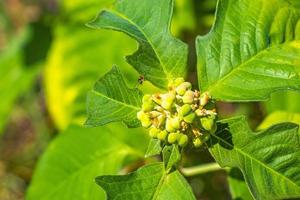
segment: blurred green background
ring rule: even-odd
[[[73,154],[82,153],[80,167],[91,161],[97,162],[97,154],[117,144],[119,148],[111,150],[117,154],[142,155],[147,146],[148,139],[147,135],[143,129],[126,129],[123,124],[116,123],[103,127],[91,129],[83,127],[86,109],[86,95],[98,78],[110,70],[114,64],[119,65],[128,84],[132,87],[136,87],[139,74],[125,62],[124,56],[133,53],[137,47],[135,41],[123,34],[105,30],[93,30],[86,27],[85,23],[93,19],[102,8],[110,6],[113,0],[1,0],[0,5],[0,200],[34,199],[39,200],[49,188],[53,187],[71,172],[75,171],[79,168],[71,159]],[[172,25],[172,33],[185,42],[189,44],[190,50],[189,60],[190,72],[189,78],[196,86],[196,63],[194,41],[197,35],[207,33],[213,24],[216,0],[175,0],[175,7]],[[300,111],[300,107],[296,100],[300,98],[299,93],[291,92],[274,93],[269,101],[262,103],[249,103],[237,104],[219,103],[218,107],[221,118],[229,117],[235,115],[246,115],[252,128],[255,129],[269,113],[280,110],[285,110],[296,113]],[[221,171],[192,177],[188,179],[198,199],[231,199],[225,172]],[[113,161],[113,158],[105,157],[93,168],[89,168],[88,176],[92,178],[100,173],[115,173],[122,169],[128,172],[134,170],[146,161],[137,156],[127,156],[121,161]],[[183,161],[183,166],[190,166],[213,161],[205,148],[195,152],[188,150]],[[103,191],[98,194],[101,189],[88,178],[86,187],[92,185],[91,191],[96,199],[104,198]],[[150,83],[146,82],[139,89],[148,92],[157,90]],[[59,199],[57,191],[50,194],[46,199]],[[49,180],[43,182],[39,181],[49,176]],[[96,152],[95,158],[88,156]],[[28,193],[28,185],[32,184]],[[81,199],[86,199],[83,194]],[[111,138],[117,138],[113,142]]]

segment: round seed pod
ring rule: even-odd
[[[184,134],[180,134],[180,136],[178,136],[178,145],[183,147],[187,145],[188,143],[188,136]]]
[[[187,90],[182,98],[184,104],[192,104],[194,101],[194,92],[190,90],[188,90],[188,92]]]
[[[151,138],[157,138],[157,136],[160,131],[158,128],[154,127],[153,127],[149,130],[149,134]]]
[[[191,113],[184,117],[183,120],[188,123],[192,123],[196,116],[194,112],[191,112]]]
[[[166,130],[164,130],[160,131],[157,135],[157,138],[162,141],[165,141],[167,137],[168,133]]]

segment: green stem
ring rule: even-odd
[[[220,164],[214,163],[207,163],[209,164],[205,164],[197,166],[186,168],[182,168],[181,171],[182,172],[184,176],[189,177],[189,176],[193,176],[205,173],[214,171],[223,170],[219,165]]]

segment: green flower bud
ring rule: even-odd
[[[211,131],[215,123],[214,119],[213,119],[209,117],[202,117],[204,118],[200,118],[200,121],[203,128],[208,131]]]
[[[185,86],[187,90],[193,89],[192,88],[192,84],[189,82],[185,82],[181,84],[179,84]]]
[[[185,86],[179,85],[175,90],[178,95],[183,96],[185,93],[187,89]]]
[[[167,119],[166,122],[166,127],[165,127],[168,132],[175,132],[176,130],[172,125],[171,119]]]
[[[143,96],[142,101],[143,103],[148,102],[152,102],[152,96],[148,94],[147,94]]]
[[[179,110],[178,112],[180,116],[184,117],[185,116],[191,112],[191,110],[192,110],[190,105],[188,104],[184,104]]]
[[[142,105],[142,110],[146,112],[149,112],[153,110],[155,105],[154,104],[152,101],[150,102],[144,102]]]
[[[162,97],[162,100],[161,105],[164,109],[168,110],[171,110],[172,107],[175,99],[175,95],[172,93],[168,93],[166,94]]]
[[[162,130],[164,131],[160,131],[157,135],[157,138],[162,141],[165,141],[168,134],[169,133],[165,130]]]
[[[184,117],[183,120],[188,123],[192,123],[196,116],[194,112],[191,112],[191,113]]]
[[[180,127],[180,121],[179,117],[174,117],[176,118],[171,118],[170,121],[171,126],[175,129],[178,130]]]
[[[200,138],[195,138],[193,141],[193,143],[194,147],[198,148],[202,146],[203,144],[203,143]]]
[[[140,111],[138,112],[137,113],[137,119],[141,120],[147,118],[148,116],[144,111]]]
[[[158,115],[157,121],[158,119],[158,126],[163,126],[165,124],[166,120],[166,116],[163,114],[159,116]]]
[[[151,138],[157,138],[157,136],[160,131],[158,128],[153,127],[149,130],[149,134]]]
[[[173,102],[169,102],[165,100],[163,100],[161,105],[164,109],[169,110],[171,110]]]
[[[186,92],[182,98],[183,102],[183,103],[188,104],[192,104],[194,101],[194,92],[190,90],[186,91]]]
[[[210,95],[209,97],[208,93],[204,93],[200,98],[200,104],[201,106],[205,106],[209,101],[210,99]]]
[[[178,78],[176,80],[175,78],[173,85],[174,83],[175,88],[176,87],[183,83],[184,82],[184,78]]]
[[[187,145],[188,143],[188,136],[184,134],[180,134],[180,136],[178,138],[178,145],[183,147]]]
[[[175,90],[178,95],[183,96],[187,90],[191,89],[192,87],[191,83],[187,82],[184,82],[180,84],[180,86],[179,84]]]
[[[148,118],[144,118],[146,119],[141,119],[141,123],[144,128],[149,128],[152,124],[151,120]]]
[[[179,134],[177,133],[173,132],[169,134],[168,137],[168,143],[173,144],[177,141]]]
[[[206,114],[206,110],[204,109],[198,109],[196,110],[195,111],[196,115],[202,117],[200,116],[205,116]]]

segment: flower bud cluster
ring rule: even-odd
[[[142,110],[137,113],[137,117],[141,122],[142,126],[148,129],[150,137],[158,139],[169,144],[177,144],[182,147],[187,145],[188,143],[192,143],[196,147],[200,147],[210,138],[210,134],[213,134],[216,130],[216,119],[217,115],[214,102],[208,93],[199,94],[201,93],[196,90],[192,90],[192,86],[190,82],[185,82],[183,78],[178,78],[171,82],[168,87],[168,92],[163,94],[158,93],[153,95],[144,95],[143,99]]]

